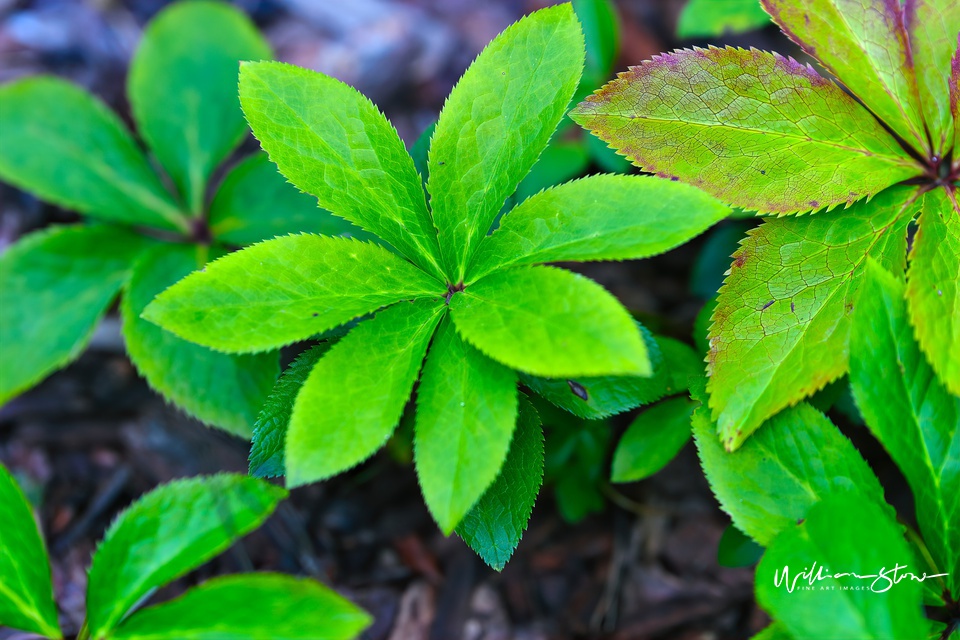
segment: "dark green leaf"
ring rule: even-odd
[[[763,554],[765,549],[752,540],[731,523],[725,529],[719,542],[718,551],[718,562],[721,566],[733,568],[754,566]]]
[[[614,453],[611,476],[611,482],[632,482],[646,478],[656,473],[672,460],[691,437],[691,417],[695,404],[683,396],[663,401],[643,411],[630,425],[618,444]]]

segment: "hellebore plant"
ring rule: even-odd
[[[148,158],[121,120],[93,96],[65,81],[50,77],[31,77],[0,86],[0,178],[84,216],[90,222],[53,227],[29,235],[0,255],[0,404],[79,357],[99,321],[121,291],[122,332],[130,358],[149,384],[182,409],[206,422],[248,438],[257,413],[279,372],[277,354],[225,355],[185,342],[138,317],[157,293],[230,248],[293,231],[310,230],[341,234],[349,226],[317,208],[314,200],[290,187],[261,152],[245,159],[229,171],[208,200],[212,175],[247,134],[235,91],[238,60],[271,58],[270,48],[247,17],[226,4],[199,1],[171,5],[150,22],[131,64],[127,88],[134,119],[154,158]]]
[[[372,621],[365,612],[315,581],[278,574],[254,573],[217,577],[191,589],[177,599],[136,610],[157,589],[206,563],[262,524],[286,495],[286,491],[260,480],[233,474],[172,481],[145,495],[119,515],[94,553],[86,591],[86,618],[77,640],[213,640],[317,640],[352,640]],[[62,638],[51,581],[50,562],[27,499],[5,467],[0,467],[0,624],[54,639]]]
[[[958,107],[960,4],[952,0],[922,0],[863,2],[851,0],[764,0],[763,6],[785,33],[836,77],[843,87],[806,65],[770,52],[729,48],[684,50],[659,56],[627,71],[576,108],[571,116],[647,171],[696,185],[729,204],[772,215],[748,234],[734,258],[714,311],[708,358],[710,406],[727,449],[735,449],[768,418],[847,373],[851,319],[862,291],[868,259],[874,259],[900,279],[906,271],[906,295],[911,323],[923,352],[947,390],[960,395],[960,213],[956,193],[960,170],[960,111]],[[908,229],[919,212],[908,261],[906,254]]]
[[[665,395],[670,364],[613,296],[588,278],[542,263],[639,258],[662,252],[698,235],[730,210],[693,187],[641,176],[594,176],[535,194],[500,217],[501,210],[550,140],[578,84],[584,60],[584,39],[571,7],[567,4],[540,10],[507,29],[482,51],[449,96],[430,141],[426,176],[421,176],[392,126],[364,96],[331,77],[279,63],[245,63],[240,72],[240,100],[255,136],[287,179],[331,211],[380,238],[380,244],[304,233],[271,240],[219,259],[159,295],[143,316],[181,337],[227,353],[258,353],[317,336],[323,341],[301,357],[279,385],[255,433],[252,463],[264,474],[285,472],[290,487],[326,479],[358,464],[378,450],[394,431],[418,378],[414,459],[426,503],[444,533],[456,529],[492,566],[502,567],[518,542],[541,482],[543,451],[538,415],[518,391],[518,377],[590,412],[590,402],[607,391],[658,386],[656,397]],[[621,393],[607,413],[635,406],[644,400]]]

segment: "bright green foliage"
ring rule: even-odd
[[[859,295],[866,258],[873,257],[892,270],[903,272],[906,225],[916,208],[909,188],[889,189],[872,200],[858,203],[846,210],[836,210],[796,219],[771,219],[750,231],[737,253],[719,297],[711,329],[709,360],[711,403],[726,448],[735,449],[771,415],[823,387],[846,372],[850,316]]]
[[[277,238],[222,258],[160,294],[143,315],[179,336],[231,353],[248,353],[351,328],[313,367],[298,363],[264,412],[252,459],[260,474],[285,471],[290,486],[321,480],[355,466],[376,452],[394,431],[418,379],[414,458],[426,503],[443,531],[453,531],[498,477],[517,425],[517,375],[538,376],[541,388],[570,385],[566,379],[612,379],[618,399],[597,408],[610,414],[639,404],[625,379],[642,382],[653,373],[653,362],[635,321],[609,293],[585,277],[539,264],[546,261],[643,257],[663,252],[704,230],[728,211],[714,199],[691,188],[640,177],[587,179],[531,197],[512,211],[516,188],[549,141],[574,90],[583,64],[583,38],[569,4],[534,13],[504,32],[483,51],[451,93],[435,128],[428,128],[408,155],[389,122],[358,91],[322,74],[275,63],[244,64],[240,77],[240,100],[256,137],[285,177],[336,214],[353,222],[388,245],[307,235]],[[678,355],[678,372],[664,366],[650,390],[651,399],[687,383],[686,358]],[[653,238],[653,226],[633,223],[622,211],[656,211],[657,229],[670,229],[667,238]],[[551,237],[548,225],[563,225],[564,231]],[[532,504],[536,490],[522,502]]]
[[[249,474],[255,477],[265,478],[285,475],[284,452],[287,431],[297,395],[314,366],[333,344],[328,340],[301,353],[296,359],[283,373],[263,405],[253,429],[249,459]]]
[[[195,245],[163,244],[150,250],[136,262],[121,303],[122,329],[129,357],[154,388],[189,413],[211,422],[244,438],[250,438],[252,423],[279,373],[277,352],[243,355],[216,353],[192,343],[187,342],[141,318],[142,310],[164,289],[203,265],[205,250]]]
[[[438,231],[447,276],[454,283],[464,281],[466,269],[480,241],[487,233],[504,202],[531,169],[556,128],[579,82],[585,53],[583,36],[569,4],[542,10],[510,27],[487,47],[467,71],[447,100],[440,115],[429,152],[429,191],[434,222]]]
[[[960,529],[955,525],[960,519],[960,399],[950,395],[938,380],[916,344],[908,321],[903,283],[871,261],[868,266],[864,294],[854,312],[850,346],[850,379],[855,398],[871,430],[885,447],[907,479],[915,498],[918,522],[928,548],[941,572],[951,574],[947,580],[956,596],[960,582]]]
[[[0,521],[3,525],[0,529],[0,625],[36,633],[49,638],[62,638],[53,599],[50,564],[29,503],[8,470],[0,464]]]
[[[320,205],[390,243],[404,256],[434,276],[441,277],[436,236],[413,162],[392,126],[373,104],[350,87],[333,78],[307,70],[275,62],[242,64],[240,73],[241,103],[253,132],[286,178],[301,190],[316,196]]]
[[[52,371],[75,359],[87,344],[97,324],[129,276],[133,261],[148,244],[146,239],[117,227],[92,226],[67,226],[32,234],[0,255],[0,396],[0,404],[37,382]]]
[[[110,527],[93,558],[88,582],[87,613],[91,636],[97,639],[113,630],[133,606],[148,593],[197,567],[225,550],[236,540],[259,526],[286,495],[285,490],[255,479],[236,475],[219,475],[207,478],[174,481],[148,494],[125,511]]]
[[[702,466],[722,507],[731,517],[735,525],[763,546],[767,546],[780,531],[803,516],[812,504],[838,491],[858,490],[864,498],[883,504],[883,490],[873,472],[847,438],[824,416],[804,402],[772,419],[737,451],[731,454],[725,452],[715,436],[715,427],[705,406],[700,406],[694,413],[693,428]]]
[[[758,0],[689,0],[681,13],[677,27],[677,35],[682,38],[717,36],[729,33],[740,33],[755,30],[769,24],[769,17]]]
[[[729,214],[729,209],[696,188],[633,176],[601,175],[574,181],[545,191],[526,200],[505,217],[499,227],[481,247],[474,263],[468,270],[468,284],[499,267],[553,262],[639,259],[659,254],[697,235]],[[676,211],[690,206],[689,216],[678,217]],[[639,216],[636,207],[638,202],[650,203]]]
[[[903,575],[917,569],[909,565],[910,552],[899,525],[879,507],[856,492],[840,492],[813,506],[799,524],[786,528],[767,550],[757,569],[757,598],[760,603],[793,638],[854,638],[867,640],[923,638],[926,625],[921,604],[921,583]],[[787,586],[808,568],[817,576],[818,568],[826,580],[812,580],[813,589],[802,589],[811,583],[800,577],[796,589],[789,593]],[[849,576],[829,577],[838,574],[856,574],[860,576],[877,576],[885,570],[887,578],[859,579]],[[898,584],[892,584],[894,563],[904,568],[899,569]],[[776,571],[784,582],[775,586]],[[842,586],[867,588],[842,590]]]
[[[457,534],[490,566],[499,571],[504,567],[516,548],[529,519],[543,478],[544,452],[543,435],[539,417],[535,409],[526,398],[521,398],[519,416],[510,449],[497,477],[473,508],[459,524],[456,529]]]
[[[379,312],[374,318],[359,325],[333,347],[312,370],[296,399],[286,442],[287,484],[296,486],[324,479],[355,466],[377,451],[391,434],[396,426],[416,380],[431,337],[442,316],[443,306],[438,302],[421,301],[412,303],[403,302]]]
[[[660,56],[633,68],[580,104],[571,115],[577,122],[611,144],[644,170],[689,182],[726,201],[750,209],[781,214],[848,204],[918,173],[909,157],[866,111],[838,87],[817,75],[811,68],[775,54],[751,50],[710,48],[686,50]]]
[[[671,339],[662,337],[655,337],[644,327],[638,323],[654,373],[651,377],[624,376],[578,377],[574,380],[559,378],[541,378],[521,374],[521,382],[533,391],[551,403],[581,418],[598,419],[628,410],[640,405],[654,402],[667,395],[680,392],[686,389],[685,381],[688,374],[698,375],[701,362],[689,347]]]
[[[315,206],[315,200],[289,186],[262,154],[240,163],[216,190],[208,189],[211,173],[240,142],[246,128],[235,92],[238,60],[269,56],[269,49],[245,15],[226,4],[200,1],[174,4],[149,25],[132,64],[128,92],[140,132],[178,190],[174,195],[119,119],[83,90],[55,78],[28,78],[0,87],[0,128],[5,132],[0,150],[0,177],[41,197],[111,225],[72,228],[29,236],[1,256],[0,403],[78,357],[101,316],[122,288],[130,295],[121,301],[123,332],[134,364],[150,385],[193,416],[242,436],[248,436],[254,418],[277,374],[276,354],[248,357],[224,356],[186,342],[140,319],[140,313],[155,295],[188,272],[203,267],[208,256],[223,255],[228,245],[245,244],[292,231],[319,230],[334,234],[353,230],[350,226]],[[206,192],[213,193],[213,206],[205,207]]]
[[[187,222],[123,123],[98,100],[72,84],[56,78],[34,77],[0,86],[0,128],[3,132],[3,144],[0,150],[0,177],[47,200],[97,219],[134,225],[148,225],[171,230],[186,230]]]
[[[173,638],[184,640],[351,640],[373,621],[371,617],[331,590],[312,580],[295,578],[278,574],[249,574],[226,576],[210,580],[172,601],[147,608],[120,626],[112,637],[118,640],[166,640]]]
[[[209,220],[211,232],[221,243],[243,246],[292,232],[311,232],[335,235],[343,233],[349,226],[346,222],[319,210],[316,199],[291,187],[263,152],[251,155],[239,163],[229,172],[220,185],[210,205]],[[350,235],[357,236],[361,230],[353,228]]]
[[[960,51],[960,5],[950,0],[810,0],[763,0],[763,5],[785,32],[836,76],[838,84],[817,74],[812,68],[770,53],[732,49],[685,50],[659,56],[630,70],[579,105],[572,117],[647,170],[697,185],[735,207],[780,214],[808,213],[812,215],[766,221],[741,244],[720,294],[709,338],[710,403],[727,448],[736,448],[768,417],[817,391],[846,372],[851,311],[857,306],[865,259],[874,258],[897,277],[905,272],[905,231],[919,209],[923,210],[912,246],[906,297],[920,347],[949,391],[960,395],[960,292],[960,211],[954,201],[960,178]]]
[[[787,633],[784,627],[778,623],[773,623],[751,638],[751,640],[795,640],[794,637]]]
[[[260,525],[286,495],[286,490],[242,475],[220,475],[180,480],[163,485],[143,497],[118,516],[94,554],[87,590],[87,618],[78,637],[85,640],[132,639],[253,640],[352,640],[371,622],[370,616],[319,583],[276,574],[249,574],[217,578],[187,591],[181,598],[136,612],[136,607],[160,587],[210,560],[248,532]],[[0,464],[0,515],[5,525],[0,530],[0,624],[38,633],[50,638],[61,638],[51,586],[49,562],[27,502],[6,469]]]
[[[645,410],[631,423],[618,444],[613,456],[611,482],[629,482],[641,480],[656,473],[672,460],[691,436],[691,418],[695,404],[683,396],[663,401]]]
[[[923,200],[923,208],[919,220],[920,227],[914,239],[911,251],[906,293],[910,315],[920,345],[939,377],[954,395],[960,395],[960,259],[960,209],[957,205],[956,194],[947,194],[943,189],[926,193]]]
[[[652,372],[644,343],[628,313],[606,290],[583,276],[551,267],[534,266],[499,271],[480,280],[452,299],[449,307],[458,330],[466,340],[491,357],[523,372],[547,377],[564,377],[602,375],[631,375],[650,376]]]
[[[957,40],[960,33],[960,4],[951,0],[911,0],[905,3],[904,12],[905,27],[910,39],[911,53],[916,74],[920,101],[926,126],[929,130],[933,152],[943,157],[954,143],[950,136],[954,126],[951,116],[949,83],[944,81],[945,71],[950,68],[951,52],[957,51]]]
[[[718,550],[717,559],[720,566],[735,568],[736,567],[747,567],[755,565],[759,561],[765,549],[756,543],[731,523],[724,531],[718,544]]]
[[[417,398],[417,416],[414,441],[416,469],[426,504],[445,534],[449,534],[493,482],[508,451],[517,421],[517,376],[513,370],[485,356],[463,340],[447,317],[435,336],[424,366]]]
[[[762,0],[764,6],[783,32],[819,61],[899,135],[912,144],[926,146],[916,80],[910,50],[913,43],[924,39],[923,33],[906,33],[901,5],[896,1],[868,2],[861,0],[810,0],[800,3],[789,0]],[[941,78],[945,67],[940,70]]]
[[[177,186],[190,213],[201,214],[206,185],[211,173],[241,141],[246,131],[235,88],[238,61],[249,59],[269,59],[272,55],[269,45],[246,16],[226,4],[204,1],[192,1],[174,5],[151,22],[145,32],[143,42],[131,62],[128,91],[133,114],[140,132]]]
[[[204,271],[195,273],[161,294],[143,316],[182,337],[218,350],[243,353],[268,350],[316,335],[400,300],[443,296],[443,285],[409,263],[379,246],[347,238],[302,234],[287,236],[259,244],[211,263]]]

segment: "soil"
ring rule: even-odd
[[[720,568],[716,546],[728,520],[715,504],[690,444],[667,468],[646,482],[618,486],[603,510],[571,525],[560,517],[552,492],[544,489],[517,553],[501,574],[488,569],[457,537],[443,538],[425,510],[412,468],[385,454],[327,483],[295,490],[267,524],[217,559],[152,596],[161,602],[212,576],[256,569],[315,576],[370,611],[376,621],[363,637],[380,640],[527,640],[579,638],[644,639],[746,639],[768,621],[753,601],[753,570]],[[90,349],[75,363],[0,409],[0,460],[14,472],[36,504],[52,557],[55,587],[65,633],[75,634],[82,620],[87,567],[95,545],[115,515],[139,495],[172,478],[225,471],[246,472],[246,443],[193,421],[152,393],[125,358],[113,315],[98,332]],[[409,142],[436,116],[449,89],[486,42],[514,20],[543,3],[514,0],[238,0],[274,43],[278,58],[340,77],[374,98]],[[129,119],[124,93],[126,67],[145,23],[166,3],[162,0],[0,0],[0,82],[38,73],[58,74],[89,88]],[[584,270],[663,332],[687,340],[702,301],[690,292],[690,270],[702,240],[658,258],[636,263],[598,264]],[[625,31],[619,69],[680,45],[671,34],[681,2],[626,0],[618,3]],[[6,185],[0,185],[0,248],[36,228],[77,218]],[[795,53],[773,28],[723,42]],[[611,421],[615,442],[631,414]],[[0,640],[27,637],[1,628]]]

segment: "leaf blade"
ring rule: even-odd
[[[387,241],[406,257],[436,277],[443,277],[439,264],[439,249],[420,180],[411,158],[393,127],[368,99],[351,87],[325,75],[279,62],[243,63],[240,72],[240,100],[251,128],[264,149],[286,178],[301,190],[316,196],[321,206]]]
[[[850,382],[854,397],[871,431],[883,445],[907,479],[915,499],[917,519],[925,541],[941,571],[950,574],[947,580],[955,594],[960,584],[960,533],[953,525],[960,517],[960,467],[952,461],[960,459],[960,398],[952,397],[937,379],[914,339],[912,329],[907,319],[907,305],[904,295],[904,284],[872,260],[868,265],[863,295],[854,312],[850,344]]]
[[[681,38],[706,37],[713,37],[731,33],[735,34],[755,30],[769,24],[770,19],[758,0],[690,0],[684,7],[678,21],[677,36]]]
[[[53,371],[73,361],[88,343],[96,326],[128,277],[134,259],[149,243],[143,238],[117,227],[76,225],[58,227],[28,235],[0,256],[0,404],[39,381]]]
[[[354,236],[363,233],[360,229],[318,207],[315,198],[300,192],[285,180],[265,153],[259,152],[248,157],[232,168],[218,188],[210,206],[209,221],[211,234],[221,243],[243,246],[289,234],[305,232],[332,236],[349,232]]]
[[[509,451],[497,478],[480,500],[457,527],[456,532],[488,565],[498,571],[504,567],[516,548],[529,519],[543,479],[544,450],[542,428],[536,411],[526,398],[521,398],[517,426]]]
[[[895,0],[864,3],[857,0],[814,0],[796,6],[784,0],[761,0],[766,10],[786,35],[817,59],[899,135],[919,149],[927,148],[911,51],[900,2]]]
[[[770,213],[794,213],[851,203],[920,173],[899,145],[862,107],[831,82],[818,76],[812,69],[786,57],[754,50],[712,48],[687,50],[662,55],[629,70],[575,108],[570,117],[647,171],[688,182],[732,205]]]
[[[948,195],[945,189],[936,189],[925,194],[917,232],[911,250],[906,293],[910,315],[920,346],[940,378],[954,395],[960,395],[960,265],[957,258],[960,253],[960,210],[953,195]]]
[[[189,590],[176,599],[153,606],[136,613],[123,623],[111,637],[117,640],[165,640],[172,637],[187,640],[271,640],[278,637],[287,640],[354,640],[372,621],[371,616],[317,581],[280,574],[259,573],[217,577]],[[211,619],[210,611],[217,611],[216,617]]]
[[[272,55],[270,46],[243,12],[229,5],[216,2],[199,1],[173,5],[160,13],[148,24],[130,64],[128,91],[132,112],[141,134],[177,186],[189,210],[195,215],[201,214],[208,179],[213,171],[236,147],[247,133],[237,94],[237,66],[241,60],[269,59]]]
[[[420,270],[379,246],[351,239],[299,234],[267,241],[221,258],[207,265],[204,271],[193,273],[159,295],[144,311],[143,317],[187,340],[225,352],[244,353],[274,349],[328,330],[399,300],[443,296],[443,286]]]
[[[710,402],[727,448],[736,448],[769,416],[805,397],[846,372],[850,315],[860,289],[866,257],[872,256],[895,270],[903,270],[906,229],[915,195],[911,188],[897,187],[843,211],[824,212],[797,219],[770,219],[749,233],[739,249],[720,293],[710,332],[708,363]]]
[[[516,374],[508,368],[486,357],[461,339],[449,319],[445,318],[438,330],[426,359],[417,396],[417,408],[414,444],[414,459],[419,483],[429,510],[445,535],[449,535],[494,481],[508,453],[517,420],[517,403]]]
[[[54,602],[49,559],[39,530],[36,525],[33,512],[25,496],[13,477],[4,465],[0,464],[0,519],[5,524],[0,529],[0,624],[52,638],[62,638],[57,616],[57,610]]]
[[[642,412],[631,423],[618,443],[614,452],[611,475],[611,482],[618,483],[640,481],[658,472],[671,461],[691,438],[691,419],[695,404],[685,397],[678,397],[663,401]]]
[[[0,88],[0,127],[4,132],[4,143],[0,149],[0,176],[14,185],[37,194],[43,199],[95,218],[130,225],[143,224],[169,230],[187,230],[186,220],[149,165],[147,160],[120,119],[101,102],[78,87],[60,79],[40,76],[9,83]]]
[[[335,345],[314,367],[296,398],[287,435],[285,451],[288,486],[294,487],[324,479],[350,468],[368,458],[382,446],[397,425],[421,367],[430,340],[444,310],[442,303],[437,301],[419,301],[411,303],[399,303],[385,309],[372,318],[361,323]],[[364,362],[362,367],[355,366],[355,362]]]
[[[714,198],[689,185],[640,176],[598,175],[566,183],[530,197],[503,217],[497,230],[480,244],[474,264],[468,271],[468,281],[472,281],[500,267],[550,262],[639,259],[662,253],[694,237],[729,214],[729,208]],[[644,212],[643,216],[634,215],[640,207]]]
[[[451,316],[460,335],[486,355],[519,371],[546,377],[570,377],[619,374],[649,376],[652,372],[645,345],[632,319],[615,298],[594,282],[571,272],[550,267],[535,266],[509,269],[496,272],[467,287],[464,291],[453,295],[450,302]]]
[[[584,60],[584,40],[572,8],[567,4],[535,12],[509,27],[489,44],[465,73],[446,101],[440,115],[429,152],[429,177],[427,186],[446,268],[456,282],[461,282],[478,241],[486,235],[503,204],[532,167],[558,125],[578,83]]]
[[[141,318],[141,313],[156,295],[202,266],[204,262],[200,247],[185,245],[162,245],[144,253],[135,265],[121,301],[122,333],[130,359],[149,385],[189,414],[206,423],[248,439],[257,414],[279,373],[279,356],[277,352],[235,355],[220,353],[186,341]]]
[[[114,630],[129,610],[151,590],[176,578],[222,552],[234,541],[260,525],[286,494],[285,490],[258,480],[239,475],[222,474],[215,476],[178,480],[151,491],[127,509],[114,521],[94,555],[89,574],[87,600],[90,637],[100,638]]]

